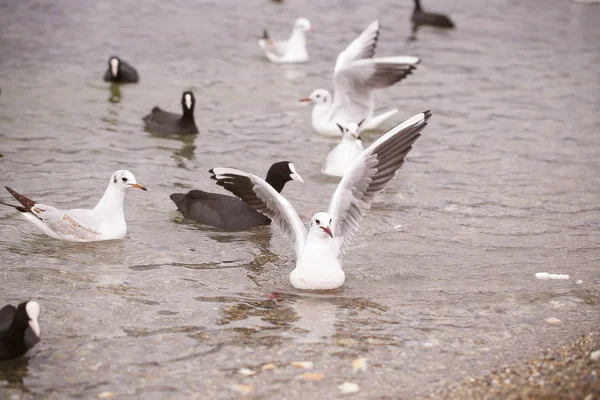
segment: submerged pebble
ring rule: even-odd
[[[535,274],[535,277],[540,280],[567,280],[569,279],[569,275],[563,274],[554,274],[546,272],[539,272]]]
[[[545,320],[546,322],[547,323],[551,325],[557,325],[562,323],[563,322],[559,319],[554,317],[550,317]]]
[[[314,367],[314,363],[312,362],[293,362],[291,365],[298,368],[308,369],[312,369]]]
[[[357,393],[360,389],[358,384],[351,382],[345,382],[337,386],[340,391],[342,395]]]
[[[363,372],[367,370],[367,362],[368,358],[361,357],[354,360],[353,360],[352,364],[352,368],[354,372],[359,372],[359,371]]]
[[[238,374],[245,376],[251,376],[256,375],[257,372],[247,368],[241,368],[238,372]]]

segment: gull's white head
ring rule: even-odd
[[[299,18],[295,21],[294,28],[296,30],[298,30],[303,32],[312,31],[311,25],[308,19],[304,18]]]
[[[336,124],[342,133],[344,139],[358,140],[359,136],[359,130],[360,126],[364,120],[357,124],[352,122],[348,123],[336,123]]]
[[[111,70],[111,73],[113,77],[116,77],[118,73],[120,61],[118,57],[117,57],[114,56],[109,59],[109,66]]]
[[[193,109],[195,105],[195,98],[192,92],[190,91],[184,91],[182,95],[182,100],[181,100],[184,113],[188,110],[193,110]]]
[[[40,336],[40,328],[38,319],[40,314],[40,306],[38,302],[32,301],[28,301],[25,305],[25,311],[28,318],[28,324],[31,329],[37,338],[41,337]]]
[[[324,212],[319,212],[314,215],[311,220],[310,225],[310,233],[314,234],[321,238],[326,239],[333,239],[333,234],[331,228],[332,218],[328,213]]]
[[[111,178],[111,184],[116,185],[117,189],[124,190],[131,187],[147,191],[147,189],[141,184],[137,182],[134,176],[130,171],[124,170],[119,170],[114,172]]]
[[[325,89],[317,89],[313,91],[309,97],[304,98],[299,101],[304,102],[309,102],[315,104],[326,104],[331,102],[331,96],[329,92]]]

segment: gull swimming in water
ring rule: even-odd
[[[375,20],[353,41],[338,55],[333,74],[333,95],[325,89],[315,89],[310,96],[299,100],[303,102],[309,102],[313,104],[312,117],[312,126],[317,133],[327,136],[342,136],[335,122],[365,120],[362,130],[369,130],[377,128],[381,123],[396,113],[398,109],[393,109],[378,115],[374,116],[374,90],[390,86],[402,80],[412,72],[420,61],[419,57],[399,56],[373,58],[375,52],[380,30],[380,21]]]
[[[271,219],[287,238],[295,243],[296,257],[296,266],[290,275],[290,282],[295,288],[312,290],[323,289],[334,289],[343,285],[345,278],[341,260],[353,236],[358,230],[364,210],[368,209],[375,195],[385,187],[405,161],[405,157],[412,148],[412,144],[417,140],[431,115],[431,111],[425,111],[394,127],[365,150],[352,162],[333,195],[327,212],[318,212],[311,219],[308,232],[291,204],[267,183],[257,176],[234,168],[214,168],[213,172],[218,184],[241,198],[244,202]]]
[[[113,173],[103,196],[93,209],[83,209],[61,210],[45,204],[38,203],[18,193],[9,187],[5,187],[22,206],[16,206],[1,202],[0,203],[17,209],[26,219],[32,223],[45,234],[55,239],[74,242],[87,242],[120,239],[124,238],[127,230],[123,207],[125,192],[128,188],[135,188],[147,191],[145,187],[137,182],[133,174],[126,170],[120,170]]]
[[[359,123],[337,124],[343,136],[340,142],[329,152],[322,170],[323,173],[327,175],[341,177],[346,173],[352,162],[358,155],[364,151],[361,139],[359,137],[359,129],[363,121]]]
[[[257,42],[264,52],[266,57],[271,61],[275,63],[300,63],[307,62],[309,58],[306,46],[306,32],[312,30],[309,20],[305,18],[298,18],[295,22],[292,33],[287,41],[275,41],[271,39],[266,29],[264,31],[264,36]]]

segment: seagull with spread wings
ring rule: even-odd
[[[375,20],[353,41],[338,55],[333,74],[333,96],[325,89],[315,89],[310,96],[299,100],[303,102],[309,102],[313,104],[312,117],[312,125],[314,130],[321,135],[338,137],[342,135],[335,123],[342,122],[346,123],[364,120],[363,130],[369,130],[377,128],[381,123],[396,113],[398,109],[392,109],[374,117],[374,90],[388,87],[402,80],[413,72],[420,60],[418,57],[406,56],[397,56],[374,58],[380,30],[380,21]]]
[[[407,155],[425,127],[431,115],[431,111],[425,111],[414,116],[393,128],[381,137],[354,159],[333,195],[327,212],[318,212],[312,217],[308,232],[291,204],[271,186],[258,176],[233,168],[216,167],[210,170],[218,184],[242,199],[247,204],[271,219],[287,238],[295,243],[296,257],[296,266],[290,275],[290,281],[295,288],[313,290],[334,289],[343,285],[345,278],[341,260],[353,236],[358,230],[364,211],[369,208],[374,196],[387,185],[404,162]]]

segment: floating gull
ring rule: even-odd
[[[346,173],[352,162],[359,154],[363,152],[364,148],[360,139],[358,131],[362,122],[358,124],[354,123],[341,124],[337,124],[343,136],[340,142],[329,152],[322,170],[323,173],[327,175],[341,177]]]
[[[287,238],[295,242],[296,258],[296,266],[290,275],[291,284],[298,289],[333,289],[342,286],[345,280],[341,259],[353,236],[357,231],[365,209],[368,209],[375,195],[384,188],[403,164],[406,156],[419,136],[431,115],[429,110],[418,114],[393,128],[377,140],[353,161],[334,193],[327,212],[318,212],[312,217],[308,232],[291,204],[267,183],[257,176],[234,168],[214,168],[213,172],[218,184],[241,198],[244,202],[271,219]]]
[[[126,236],[126,222],[124,216],[123,204],[126,189],[133,187],[138,189],[147,190],[144,186],[136,182],[135,176],[131,172],[124,170],[119,170],[112,175],[108,186],[104,194],[93,210],[83,209],[61,210],[54,207],[36,202],[20,194],[8,187],[4,187],[21,203],[23,207],[0,202],[0,204],[11,206],[21,212],[23,216],[47,235],[56,239],[75,242],[87,242],[120,239]]]
[[[299,101],[313,103],[312,118],[312,126],[317,133],[327,136],[342,136],[335,123],[365,120],[363,130],[369,130],[377,128],[380,124],[398,111],[397,109],[390,110],[374,117],[374,90],[390,86],[402,80],[412,72],[420,61],[418,57],[400,56],[374,58],[380,27],[377,19],[369,25],[350,45],[338,55],[333,75],[333,83],[334,91],[333,96],[326,89],[317,89],[308,96]]]
[[[311,31],[311,23],[305,18],[298,18],[295,22],[291,35],[287,41],[275,41],[271,39],[266,29],[262,37],[258,43],[263,50],[267,58],[274,63],[298,63],[307,62],[309,58],[306,46],[306,32]]]

